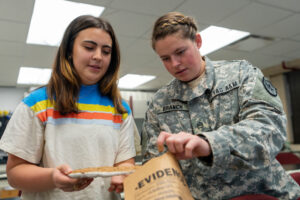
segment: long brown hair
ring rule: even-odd
[[[185,39],[190,39],[195,42],[195,39],[197,31],[197,27],[195,19],[191,17],[183,15],[182,13],[178,12],[170,12],[166,14],[157,19],[154,25],[152,33],[152,48],[155,49],[155,43],[159,40],[164,38],[167,36],[178,32],[181,31],[181,36]]]
[[[118,112],[123,114],[127,110],[123,107],[120,92],[117,86],[118,75],[120,66],[120,51],[118,42],[113,29],[109,22],[99,17],[95,17],[88,15],[84,15],[76,18],[70,23],[65,32],[55,58],[51,77],[47,86],[47,92],[50,100],[55,103],[53,107],[62,114],[66,114],[74,112],[77,113],[78,109],[76,103],[78,99],[81,82],[79,76],[74,67],[71,55],[72,55],[74,42],[80,31],[90,28],[100,28],[109,34],[112,40],[112,52],[110,64],[107,71],[103,77],[99,82],[99,90],[101,94],[106,95],[111,98],[117,111]]]

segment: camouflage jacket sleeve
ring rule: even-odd
[[[215,172],[223,173],[228,169],[236,170],[237,169],[261,169],[269,166],[275,159],[275,157],[282,147],[286,136],[286,118],[283,110],[282,105],[276,90],[269,81],[266,80],[260,70],[251,66],[246,62],[242,62],[240,68],[240,87],[238,88],[239,110],[238,118],[237,122],[230,125],[223,125],[216,130],[202,133],[208,140],[211,146],[213,154],[213,162],[211,167],[205,165],[199,160],[197,164],[201,169]]]
[[[156,141],[158,136],[160,132],[160,129],[158,124],[157,115],[154,113],[153,102],[151,102],[146,113],[145,118],[143,125],[142,132],[142,148],[143,162],[144,162],[158,155],[159,155],[158,149],[157,149],[156,145]]]

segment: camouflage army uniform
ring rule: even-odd
[[[143,142],[144,162],[159,154],[156,145],[157,136],[162,131],[177,133],[182,131],[198,135],[207,139],[211,146],[213,156],[210,162],[205,159],[197,158],[179,161],[187,182],[194,198],[203,200],[228,199],[244,194],[263,193],[282,199],[297,199],[300,195],[300,188],[294,180],[288,175],[277,161],[275,157],[282,147],[286,137],[286,118],[276,90],[263,76],[260,70],[245,61],[211,61],[206,58],[206,72],[197,87],[192,90],[187,84],[175,79],[169,84],[158,91],[150,103],[143,127]]]

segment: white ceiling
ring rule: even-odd
[[[179,11],[195,17],[200,31],[211,25],[215,25],[247,31],[254,35],[274,38],[267,45],[251,51],[247,50],[239,50],[239,44],[229,46],[208,55],[211,60],[228,59],[245,59],[262,69],[279,64],[283,61],[291,61],[300,58],[300,0],[75,0],[74,1],[107,7],[101,16],[109,20],[114,28],[120,43],[122,56],[121,71],[121,76],[127,73],[131,73],[157,75],[156,79],[139,87],[138,90],[155,90],[170,81],[171,77],[164,68],[159,59],[153,51],[150,45],[150,38],[152,26],[155,20],[160,16],[170,11]],[[24,66],[50,68],[52,64],[57,49],[54,47],[34,45],[27,45],[26,40],[33,9],[34,0],[0,0],[0,86],[17,86],[16,82],[20,66]],[[250,47],[253,42],[249,40],[245,45]]]

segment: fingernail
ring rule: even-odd
[[[158,149],[159,152],[163,152],[164,150],[164,146],[162,145],[157,145]]]

